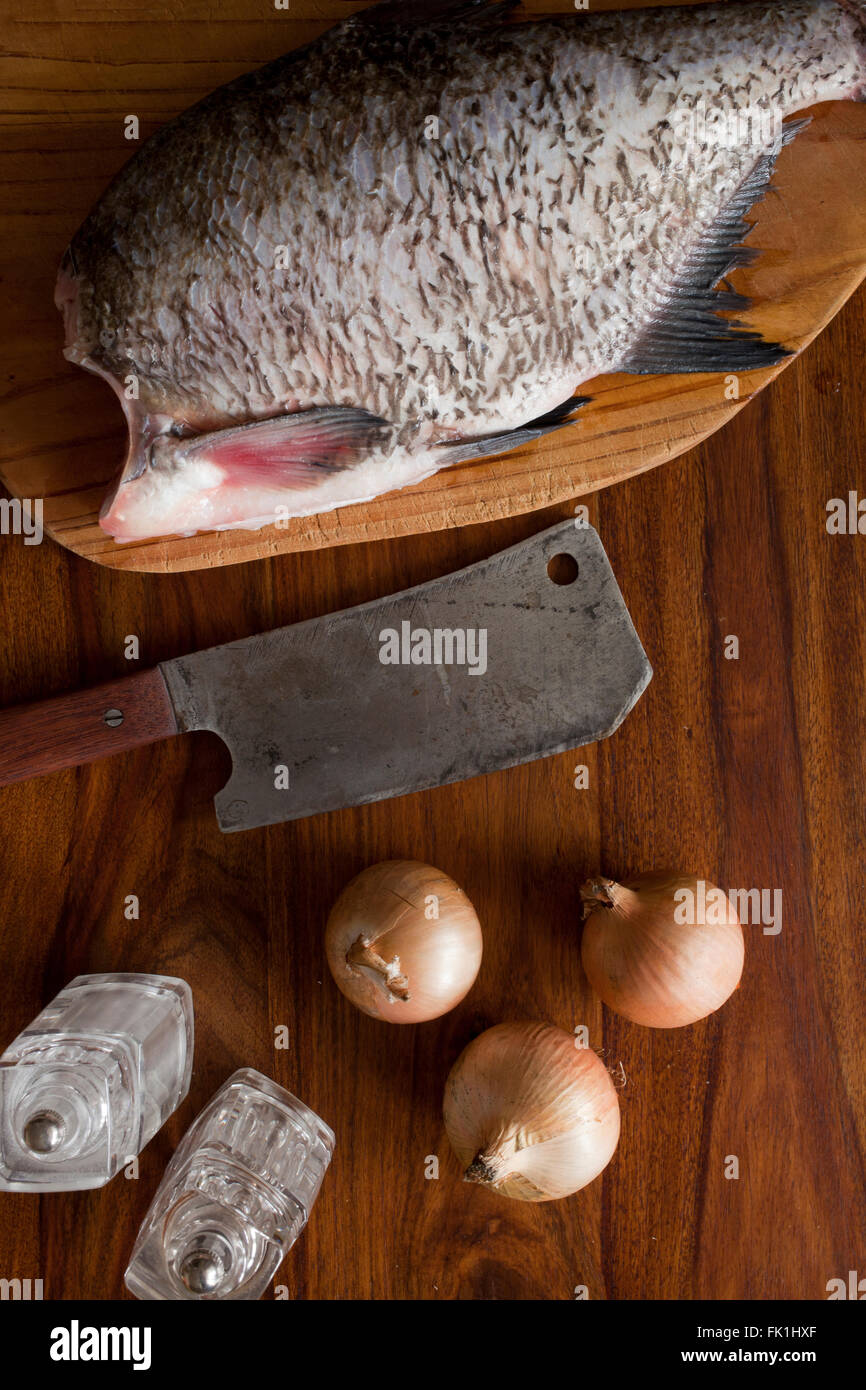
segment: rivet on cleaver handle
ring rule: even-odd
[[[652,675],[598,536],[591,528],[568,521],[455,574],[381,600],[164,663],[157,669],[95,688],[0,713],[0,784],[99,758],[184,731],[211,730],[223,739],[233,755],[233,774],[215,802],[223,831],[250,828],[446,784],[586,744],[612,734],[636,702]],[[577,561],[574,582],[558,585],[548,575],[549,561],[564,554]]]
[[[215,800],[223,831],[254,827],[412,792],[516,765],[611,735],[635,704],[652,675],[597,533],[568,521],[471,567],[388,598],[162,665],[180,727],[216,731],[233,756],[233,776]],[[572,584],[555,584],[548,575],[549,560],[564,553],[577,561],[577,576]]]

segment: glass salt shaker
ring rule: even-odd
[[[213,1097],[188,1130],[169,1165],[140,1230],[125,1277],[127,1288],[141,1300],[253,1300],[261,1297],[282,1260],[304,1228],[334,1150],[334,1133],[311,1109],[267,1077],[249,1068],[236,1071]]]
[[[90,1189],[104,1185],[147,1144],[188,1093],[193,1056],[193,1007],[190,986],[174,977],[132,973],[80,975],[71,981],[0,1056],[0,1191],[38,1192]]]

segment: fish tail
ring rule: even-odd
[[[751,264],[760,252],[742,244],[753,228],[747,216],[751,208],[767,194],[778,154],[809,122],[805,119],[787,123],[773,149],[761,158],[711,226],[707,228],[657,306],[657,310],[621,364],[624,371],[637,374],[747,371],[776,366],[791,352],[780,344],[763,340],[760,334],[734,319],[720,319],[719,312],[748,308],[749,300],[735,291],[716,288],[734,269]]]

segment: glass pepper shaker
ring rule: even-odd
[[[101,1187],[142,1150],[188,1093],[193,1055],[193,1011],[191,989],[185,981],[167,976],[131,973],[81,975],[72,980],[0,1056],[0,1191],[62,1191]]]
[[[169,1165],[140,1230],[125,1277],[127,1288],[142,1300],[252,1300],[260,1298],[289,1248],[294,1244],[305,1225],[333,1153],[334,1133],[316,1114],[289,1092],[252,1068],[235,1071],[189,1128]]]

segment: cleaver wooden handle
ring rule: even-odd
[[[0,711],[0,786],[96,760],[178,734],[179,730],[163,676],[158,667],[91,688]]]

